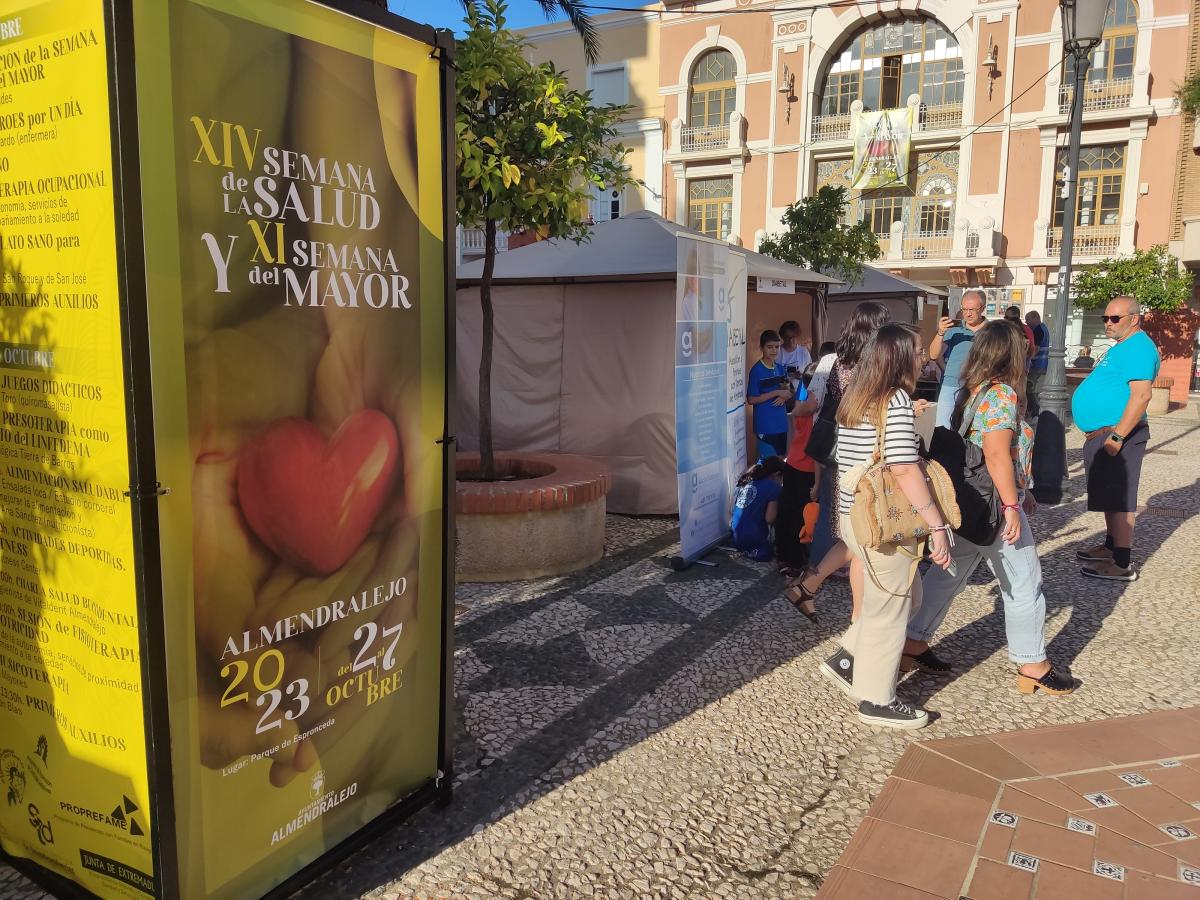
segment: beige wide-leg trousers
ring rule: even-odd
[[[843,636],[842,647],[853,656],[853,692],[859,699],[886,706],[895,700],[895,687],[909,621],[921,604],[921,581],[916,576],[920,552],[918,542],[875,550],[863,548],[857,543],[849,515],[842,515],[840,519],[841,535],[853,555],[862,561],[864,568],[864,594],[860,614]]]

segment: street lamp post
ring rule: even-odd
[[[1052,307],[1046,310],[1051,342],[1047,371],[1039,398],[1038,443],[1043,451],[1035,455],[1034,494],[1042,503],[1059,503],[1062,497],[1062,485],[1066,476],[1065,423],[1068,395],[1066,380],[1066,333],[1069,310],[1074,228],[1077,214],[1078,178],[1084,97],[1091,50],[1102,40],[1104,25],[1110,0],[1060,0],[1065,55],[1072,60],[1074,82],[1071,102],[1065,178],[1066,193],[1062,219],[1060,258],[1057,279],[1057,293]]]

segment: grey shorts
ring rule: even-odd
[[[1140,474],[1149,438],[1149,426],[1143,422],[1132,431],[1124,442],[1120,452],[1113,457],[1103,449],[1109,435],[1107,431],[1096,435],[1086,442],[1084,449],[1084,461],[1087,473],[1088,510],[1103,512],[1136,512]]]

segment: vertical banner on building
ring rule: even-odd
[[[675,344],[677,473],[682,557],[691,561],[728,535],[731,490],[730,475],[733,465],[744,465],[745,342],[746,274],[744,254],[731,252],[728,244],[680,234],[678,241]]]
[[[0,57],[4,83],[0,99],[0,508],[0,845],[11,855],[27,858],[103,897],[142,897],[154,894],[147,775],[130,487],[105,25],[101,0],[0,1]]]
[[[911,107],[896,109],[858,113],[852,124],[853,139],[852,190],[864,190],[906,184],[909,179],[909,163],[915,110]]]
[[[134,6],[138,100],[158,473],[173,492],[159,504],[181,889],[183,897],[259,897],[437,776],[442,638],[445,347],[442,106],[439,64],[430,45],[304,0],[147,0]]]

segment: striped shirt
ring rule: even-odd
[[[890,464],[919,463],[919,439],[915,429],[915,417],[911,397],[903,390],[897,390],[888,402],[884,439],[883,460]],[[874,425],[865,422],[853,427],[839,426],[835,455],[840,473],[844,473],[854,466],[872,459],[876,445],[877,431]],[[839,490],[839,513],[848,514],[853,503],[853,491]]]

